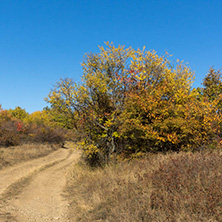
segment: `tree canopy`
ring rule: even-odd
[[[100,52],[96,54],[91,53],[86,55],[82,64],[83,72],[81,83],[76,83],[71,79],[62,79],[54,86],[46,100],[51,105],[50,109],[59,121],[69,128],[73,128],[81,132],[84,142],[82,143],[84,151],[90,161],[95,162],[108,162],[112,153],[120,154],[123,156],[130,156],[142,154],[150,151],[155,152],[172,150],[176,151],[183,150],[194,150],[205,146],[209,143],[216,142],[220,145],[221,137],[220,131],[221,123],[221,114],[218,110],[219,106],[218,98],[221,98],[221,74],[213,69],[210,70],[203,83],[204,87],[203,91],[192,88],[192,83],[194,79],[194,74],[188,66],[182,62],[178,61],[171,61],[168,54],[161,56],[157,55],[155,51],[146,51],[145,48],[136,50],[129,47],[120,46],[116,47],[112,44],[107,43],[105,48],[99,46]]]

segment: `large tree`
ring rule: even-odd
[[[130,48],[124,49],[126,48],[120,46],[116,48],[114,45],[107,43],[107,48],[100,47],[100,53],[96,54],[87,54],[83,63],[82,62],[83,72],[82,80],[81,84],[76,84],[70,79],[63,79],[55,85],[54,89],[50,93],[47,100],[51,104],[51,108],[63,114],[73,121],[75,127],[83,132],[85,140],[84,149],[89,156],[94,155],[103,159],[103,161],[108,162],[112,152],[118,151],[118,147],[116,146],[117,134],[117,130],[120,124],[118,117],[123,110],[127,85],[122,84],[122,80],[129,75],[129,65],[135,52]]]
[[[214,104],[204,96],[201,96],[199,91],[191,88],[194,77],[193,73],[188,66],[181,62],[171,62],[168,55],[162,56],[158,56],[155,51],[151,51],[121,47],[123,46],[116,47],[112,44],[107,43],[107,48],[100,47],[100,52],[96,54],[91,53],[86,55],[82,64],[83,70],[82,81],[78,84],[71,79],[61,79],[51,91],[47,99],[51,105],[50,109],[60,117],[60,120],[69,123],[70,127],[76,128],[83,135],[84,139],[83,148],[85,152],[92,161],[101,160],[106,163],[110,160],[110,155],[114,152],[132,153],[152,151],[172,150],[191,149],[202,146],[206,141],[213,138],[214,131],[211,125],[218,121],[218,115]]]

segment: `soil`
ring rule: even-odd
[[[54,221],[67,222],[69,221],[68,214],[68,203],[63,194],[63,191],[66,184],[66,174],[71,164],[78,161],[80,157],[80,152],[72,148],[65,149],[60,149],[44,157],[17,165],[0,171],[0,221],[3,222],[15,221],[22,222],[37,222]]]

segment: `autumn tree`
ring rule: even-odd
[[[222,75],[220,70],[216,71],[212,66],[209,71],[205,77],[203,81],[204,91],[205,94],[212,100],[213,100],[221,94],[222,94]]]
[[[26,109],[22,109],[20,106],[16,106],[18,107],[15,107],[15,109],[9,109],[8,112],[14,117],[20,120],[24,120],[27,116],[28,117],[29,114],[24,110]]]
[[[134,83],[131,87],[126,104],[126,108],[122,116],[124,120],[121,129],[122,136],[126,139],[125,152],[130,154],[139,152],[172,150],[176,151],[183,150],[198,150],[204,147],[218,147],[221,143],[221,115],[219,107],[221,99],[220,88],[220,81],[214,81],[220,78],[207,78],[208,82],[213,79],[216,86],[212,87],[213,82],[207,86],[210,88],[198,89],[192,89],[191,86],[193,75],[190,69],[182,63],[178,63],[174,68],[168,60],[153,54],[151,65],[154,64],[149,71],[149,65],[146,65],[146,71],[144,75],[140,64],[139,69],[134,66]],[[207,89],[208,95],[201,92]]]
[[[173,66],[168,56],[158,56],[155,51],[138,51],[135,56],[130,66],[130,80],[129,90],[127,93],[127,98],[124,111],[122,117],[124,121],[120,129],[122,138],[125,138],[125,152],[132,154],[132,153],[152,151],[178,150],[184,145],[181,138],[185,136],[183,131],[190,129],[185,114],[189,107],[187,107],[188,102],[195,96],[196,92],[191,90],[191,87],[193,79],[193,72],[186,65],[179,61],[175,66]],[[129,82],[129,80],[124,81]]]
[[[101,160],[105,163],[109,162],[110,157],[113,152],[131,155],[137,153],[150,151],[185,150],[193,150],[204,146],[207,142],[213,140],[217,128],[217,124],[221,118],[216,114],[217,110],[216,106],[213,102],[201,94],[201,90],[196,89],[192,89],[192,83],[194,79],[193,73],[187,65],[180,61],[172,62],[167,54],[163,56],[158,56],[155,51],[146,51],[145,48],[136,50],[120,46],[116,47],[112,44],[107,43],[107,48],[100,47],[100,52],[96,54],[91,53],[86,55],[82,64],[83,70],[82,81],[78,84],[71,79],[61,79],[51,91],[46,101],[51,104],[50,109],[62,117],[61,121],[69,123],[72,128],[76,128],[82,135],[84,139],[83,149],[88,157],[93,163]]]
[[[104,162],[108,162],[110,156],[113,151],[117,151],[116,142],[118,136],[117,131],[120,123],[118,117],[124,108],[126,85],[122,84],[122,78],[129,76],[129,68],[128,63],[134,53],[131,48],[125,49],[119,46],[118,49],[111,44],[107,44],[107,48],[100,47],[100,54],[87,54],[83,63],[82,62],[83,70],[82,83],[78,85],[70,79],[64,79],[57,83],[55,87],[51,92],[47,100],[51,105],[52,109],[58,110],[58,111],[71,119],[75,127],[82,128],[85,137],[85,141],[84,145],[86,153],[103,159]]]
[[[207,98],[212,104],[212,106],[216,106],[217,110],[215,113],[215,117],[219,120],[215,121],[214,126],[218,139],[222,141],[222,74],[220,70],[218,70],[216,71],[212,66],[209,71],[205,77],[203,81],[203,87],[204,85],[203,92],[203,96]],[[219,126],[219,127],[216,126],[220,125]]]
[[[216,71],[212,66],[209,71],[205,77],[203,81],[203,86],[204,86],[203,90],[203,94],[208,97],[210,101],[216,101],[219,109],[221,112],[222,106],[222,74],[220,70],[218,70]]]

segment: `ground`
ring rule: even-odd
[[[7,168],[0,171],[0,221],[4,222],[13,221],[24,222],[28,221],[29,222],[58,221],[65,222],[69,221],[68,214],[68,203],[63,194],[64,189],[66,182],[66,174],[69,169],[69,166],[79,159],[80,155],[80,152],[71,147],[67,147],[64,149],[60,149],[44,157],[19,164]]]

